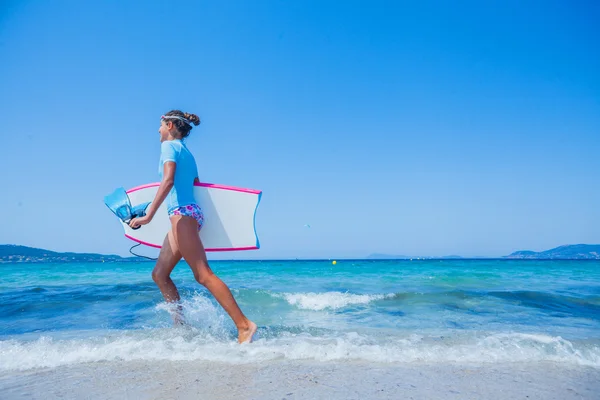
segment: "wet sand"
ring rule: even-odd
[[[211,362],[189,361],[131,361],[127,362],[102,362],[26,371],[7,371],[0,373],[0,391],[2,399],[265,399],[329,399],[557,399],[600,399],[600,368],[567,366],[547,362],[526,364],[522,363],[482,364],[380,364],[359,362],[327,363],[287,361],[240,365]]]

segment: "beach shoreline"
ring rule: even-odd
[[[600,369],[581,366],[565,366],[554,362],[465,364],[453,363],[426,364],[422,363],[389,364],[362,362],[323,362],[286,360],[240,365],[201,361],[122,361],[98,362],[23,371],[5,371],[0,374],[0,387],[3,399],[228,399],[381,399],[562,399],[593,399],[600,390]]]
[[[237,345],[232,321],[208,291],[200,288],[188,268],[174,271],[173,278],[179,286],[187,325],[173,328],[169,308],[143,265],[62,265],[15,266],[6,271],[0,293],[2,312],[0,328],[0,399],[330,399],[597,399],[600,388],[600,304],[599,299],[600,263],[520,263],[497,261],[464,265],[463,261],[410,263],[380,261],[376,262],[339,263],[334,269],[324,272],[322,262],[261,263],[245,269],[234,263],[220,263],[219,272],[231,287],[243,310],[260,326],[253,344]]]

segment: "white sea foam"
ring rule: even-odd
[[[53,367],[88,362],[126,360],[183,360],[216,361],[237,364],[261,362],[282,359],[293,360],[342,361],[358,360],[383,363],[404,363],[413,362],[436,363],[445,362],[460,363],[528,362],[549,361],[573,365],[584,365],[600,368],[600,346],[587,344],[575,344],[559,337],[513,333],[494,333],[448,338],[413,335],[402,337],[375,338],[355,333],[317,337],[305,333],[295,334],[284,332],[273,338],[259,338],[252,344],[239,345],[231,338],[224,338],[191,330],[179,329],[162,329],[158,330],[122,332],[101,337],[63,340],[44,337],[28,342],[13,340],[0,341],[0,370],[24,370],[43,367]]]
[[[318,311],[328,309],[340,309],[352,305],[367,304],[373,301],[384,299],[387,295],[378,294],[376,295],[365,295],[337,292],[311,293],[285,293],[275,296],[284,298],[288,303],[301,309]]]

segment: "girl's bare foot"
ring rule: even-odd
[[[178,314],[173,316],[173,323],[174,327],[182,327],[187,325],[187,324],[183,316]]]
[[[173,306],[172,305],[171,314],[173,321],[173,323],[175,327],[183,326],[187,325],[186,324],[183,314],[183,309],[181,304],[177,304]]]
[[[250,343],[252,340],[253,336],[256,332],[257,328],[257,325],[251,321],[248,321],[247,327],[242,329],[238,329],[238,341],[240,344],[243,343]]]

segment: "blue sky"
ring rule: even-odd
[[[187,141],[198,160],[200,177],[204,181],[264,190],[256,221],[262,250],[210,256],[214,258],[362,257],[374,252],[411,255],[501,256],[520,249],[542,250],[567,243],[600,243],[600,54],[598,50],[600,6],[591,1],[465,2],[335,2],[331,1],[195,2],[77,2],[4,1],[0,13],[0,113],[3,162],[0,203],[0,243],[15,243],[58,250],[127,254],[130,244],[102,199],[117,186],[130,187],[157,180],[159,115],[174,108],[199,114],[203,122]]]

